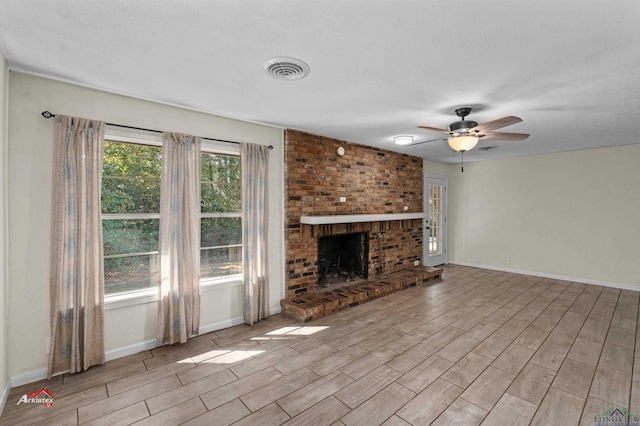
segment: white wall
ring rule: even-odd
[[[284,204],[283,133],[282,129],[244,122],[105,92],[24,74],[12,72],[9,79],[9,221],[9,242],[11,255],[9,271],[9,348],[8,373],[14,384],[39,378],[46,369],[45,340],[49,334],[49,251],[52,159],[53,121],[45,119],[39,114],[43,111],[103,120],[108,122],[152,129],[182,132],[206,137],[273,145],[270,158],[270,177],[269,270],[271,278],[270,308],[278,312],[280,299],[284,298],[283,209]],[[106,352],[113,357],[137,350],[155,339],[156,302],[106,310]],[[240,287],[223,286],[217,290],[203,293],[201,326],[208,330],[229,325],[232,319],[242,317],[242,307],[238,300]]]
[[[451,171],[451,166],[447,164],[441,163],[432,162],[432,161],[423,160],[423,174],[433,175],[448,176]],[[426,210],[426,203],[425,208]]]
[[[640,223],[640,166],[640,144],[620,147],[588,150],[467,164],[463,173],[453,171],[458,166],[450,166],[449,179],[449,246],[450,260],[454,262],[577,278],[585,282],[617,284],[640,288]]]
[[[8,334],[9,330],[8,311],[8,253],[7,249],[8,239],[7,233],[8,225],[7,202],[8,191],[7,186],[7,169],[8,163],[7,159],[8,133],[8,91],[9,73],[6,61],[0,50],[0,412],[2,411],[8,392],[9,377],[8,366]]]

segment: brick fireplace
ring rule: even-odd
[[[291,299],[298,296],[322,291],[319,281],[321,272],[318,245],[319,238],[331,235],[341,235],[364,233],[368,247],[366,270],[369,278],[376,277],[382,274],[404,270],[413,266],[415,260],[422,260],[422,220],[417,218],[344,223],[318,224],[301,223],[301,216],[315,216],[422,213],[423,209],[423,170],[421,158],[287,129],[285,133],[286,243],[286,298]],[[345,153],[342,157],[337,154],[337,147],[344,147]]]

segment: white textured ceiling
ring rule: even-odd
[[[440,134],[416,128],[420,125],[444,127],[457,119],[452,111],[459,106],[475,106],[478,110],[468,118],[481,123],[507,115],[520,116],[524,121],[500,131],[532,133],[524,142],[481,141],[480,145],[498,146],[490,151],[473,150],[464,156],[469,161],[639,143],[640,93],[640,0],[377,0],[252,0],[0,0],[0,46],[12,69],[232,117],[284,127],[420,156],[434,161],[455,162],[460,158],[443,141],[403,148],[392,144],[393,135],[411,134],[418,140],[436,139]],[[300,81],[279,81],[264,73],[263,63],[274,56],[296,57],[310,65],[311,73]]]

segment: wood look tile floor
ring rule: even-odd
[[[411,288],[315,321],[300,323],[277,315],[251,326],[242,325],[193,338],[183,345],[158,348],[112,361],[81,374],[64,376],[12,389],[0,420],[0,425],[147,425],[386,425],[594,425],[594,418],[615,407],[640,414],[640,344],[638,322],[639,292],[453,265],[446,266],[442,280]],[[45,387],[54,397],[53,406],[17,403],[22,395]]]

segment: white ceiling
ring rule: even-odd
[[[479,145],[498,146],[490,151],[473,150],[465,155],[465,162],[599,147],[639,143],[640,79],[640,1],[636,0],[273,0],[0,0],[0,46],[12,69],[255,122],[296,129],[445,162],[459,162],[459,156],[442,141],[405,148],[392,144],[393,135],[411,134],[418,140],[436,139],[440,134],[416,128],[419,124],[443,128],[457,119],[452,110],[461,106],[475,106],[478,110],[467,118],[481,123],[507,115],[520,116],[524,121],[499,131],[532,133],[530,138],[523,142],[481,141]],[[312,70],[306,78],[296,81],[279,81],[264,73],[263,64],[274,56],[291,56],[305,61]]]

